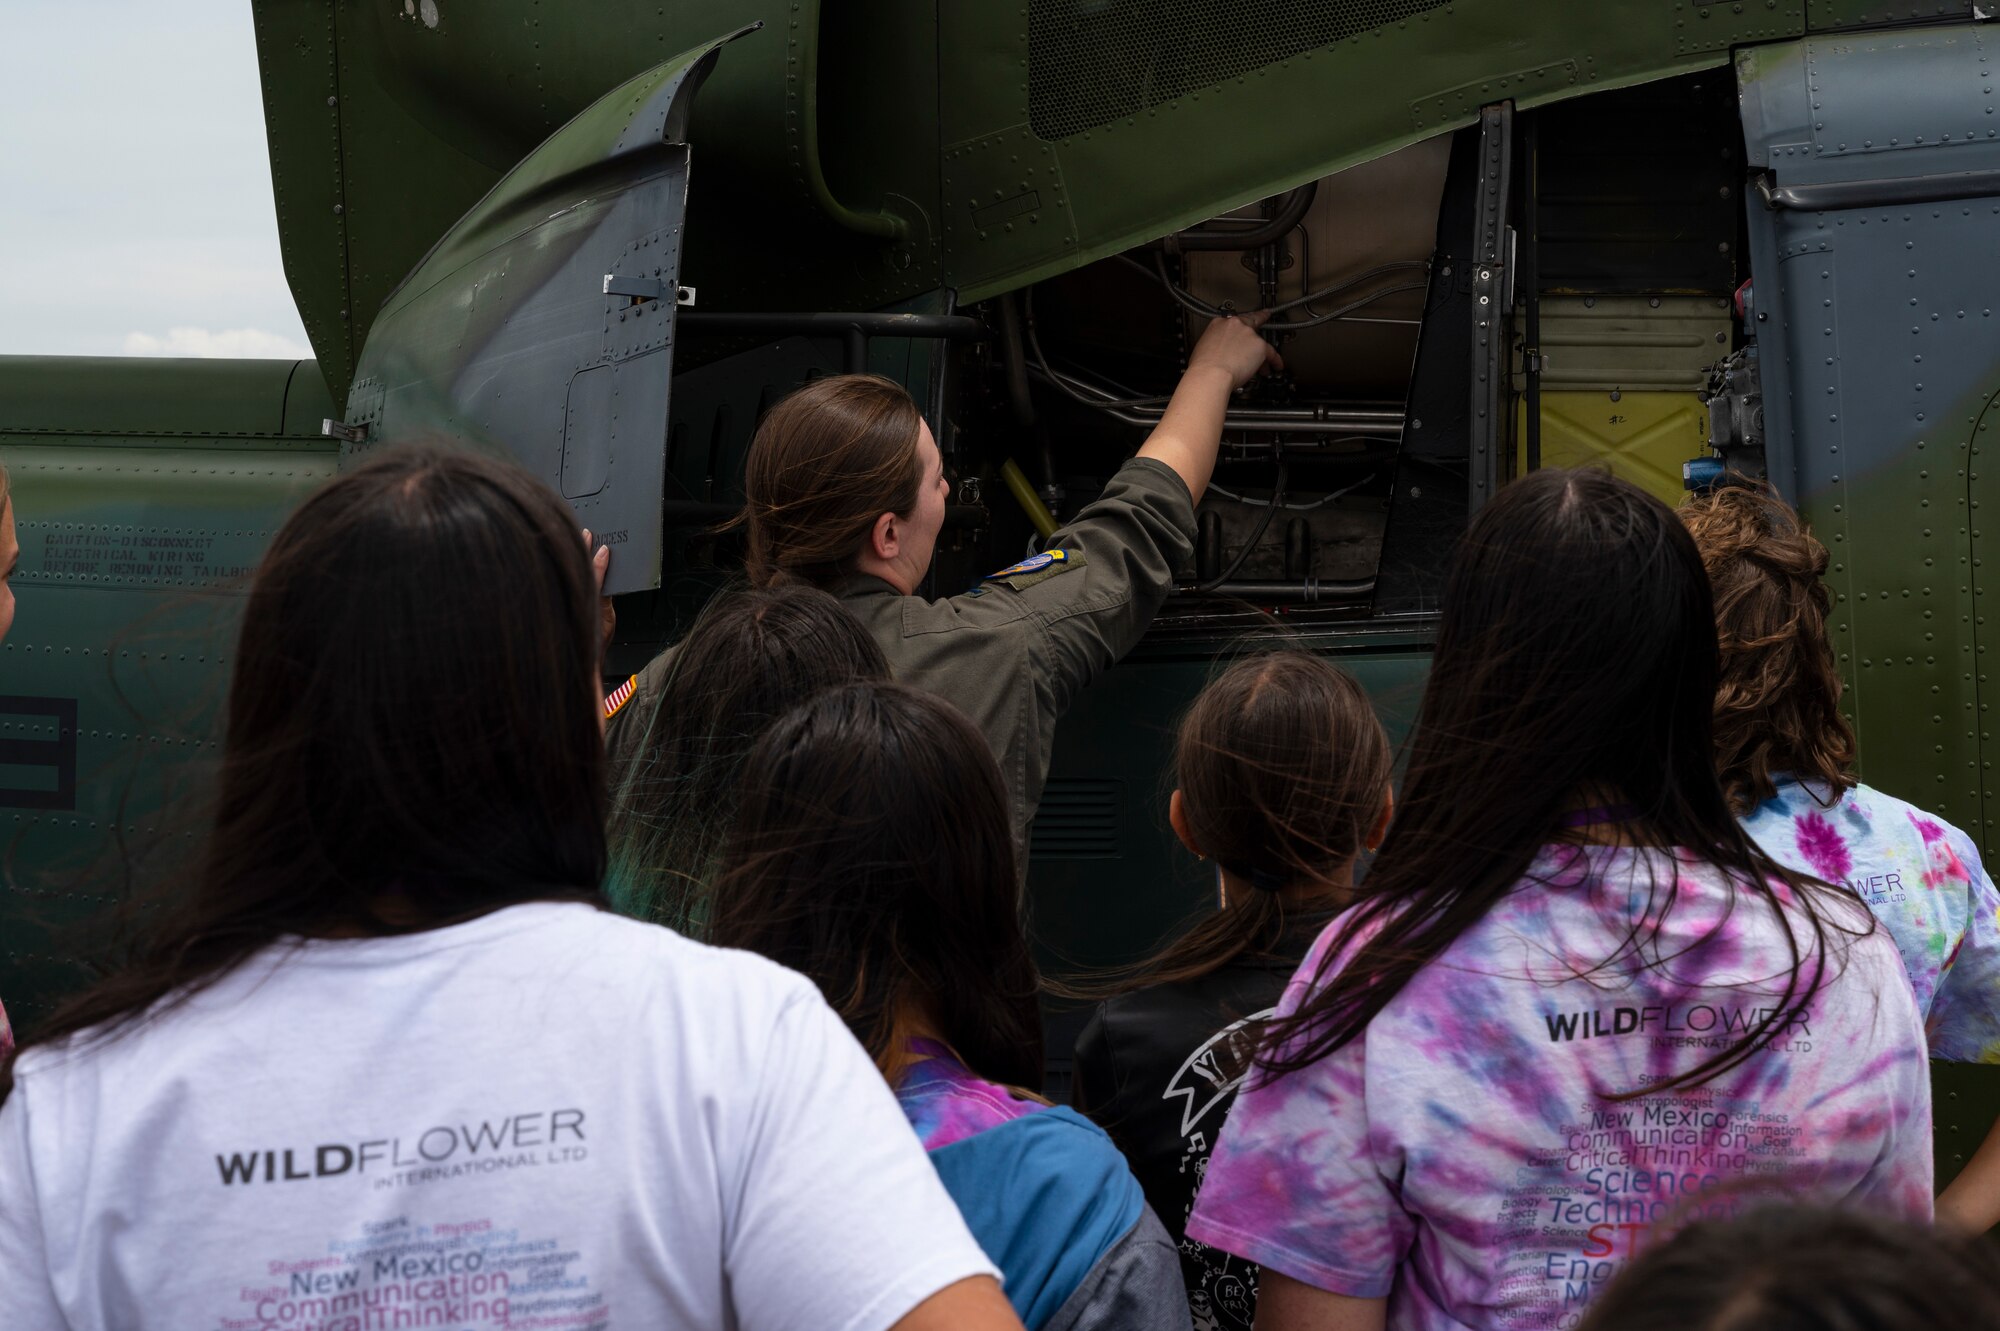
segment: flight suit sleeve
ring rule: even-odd
[[[669,647],[628,680],[629,695],[614,705],[612,701],[625,686],[607,696],[604,734],[608,767],[613,789],[617,789],[657,708],[659,696],[668,676],[674,651]]]
[[[1038,631],[1040,651],[1034,654],[1038,693],[1045,715],[1060,716],[1079,693],[1137,643],[1171,591],[1175,569],[1192,554],[1196,511],[1186,484],[1170,467],[1153,459],[1135,458],[1120,468],[1102,494],[1046,543],[1050,552],[1062,551],[1063,559],[1023,573],[994,575],[986,581],[1004,583],[1023,600],[1028,619]]]

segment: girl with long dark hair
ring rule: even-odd
[[[666,686],[642,701],[649,714],[631,718],[635,739],[630,759],[615,776],[616,796],[609,831],[612,859],[607,888],[619,909],[700,938],[710,919],[709,893],[721,844],[732,822],[743,761],[763,728],[821,688],[889,678],[889,667],[872,638],[836,598],[805,583],[728,590],[714,597],[668,658]]]
[[[391,449],[314,493],[279,531],[251,587],[234,660],[216,811],[198,878],[150,912],[126,962],[35,1032],[15,1059],[0,1119],[0,1326],[104,1331],[197,1326],[521,1325],[820,1327],[1016,1326],[974,1242],[866,1058],[809,983],[758,959],[717,952],[602,909],[604,779],[597,668],[600,622],[591,566],[555,493],[517,467],[468,453]]]
[[[1251,1024],[1270,1015],[1289,977],[1323,927],[1352,897],[1358,856],[1381,842],[1389,817],[1390,745],[1358,682],[1323,657],[1280,650],[1239,661],[1221,673],[1194,701],[1178,731],[1169,821],[1188,851],[1214,864],[1222,907],[1196,923],[1099,1005],[1077,1042],[1071,1103],[1111,1133],[1178,1247],[1192,1312],[1204,1327],[1249,1331],[1255,1316],[1256,1266],[1182,1237],[1214,1141],[1248,1065]]]
[[[823,692],[768,728],[745,765],[740,807],[714,897],[713,942],[761,953],[812,978],[876,1062],[976,1237],[1000,1267],[1014,1308],[1030,1330],[1189,1326],[1175,1251],[1118,1151],[1101,1130],[1070,1109],[1051,1106],[1026,1089],[1042,1078],[1038,977],[1016,914],[1017,881],[1004,787],[982,735],[944,700],[903,686],[877,682]]]
[[[1709,585],[1693,543],[1669,509],[1629,484],[1598,472],[1542,470],[1510,485],[1476,514],[1447,572],[1436,648],[1396,817],[1358,902],[1327,929],[1289,987],[1211,1163],[1188,1234],[1263,1264],[1260,1327],[1538,1328],[1568,1325],[1662,1216],[1730,1214],[1745,1188],[1783,1189],[1917,1219],[1930,1217],[1929,1081],[1921,1028],[1895,949],[1847,890],[1799,878],[1757,851],[1734,820],[1714,772],[1710,722],[1718,665]]]

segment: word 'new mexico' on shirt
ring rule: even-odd
[[[2000,1062],[2000,892],[1983,868],[1975,845],[1963,832],[1898,799],[1861,784],[1832,799],[1826,786],[1782,779],[1775,794],[1743,820],[1744,831],[1782,865],[1850,888],[1865,900],[1898,945],[1926,1025],[1933,1058],[1963,1062]]]
[[[1930,1093],[1921,1025],[1893,945],[1884,932],[1836,936],[1822,988],[1808,1001],[1781,999],[1788,951],[1778,914],[1745,892],[1732,897],[1720,872],[1681,852],[1567,845],[1545,847],[1522,882],[1399,992],[1359,1038],[1301,1071],[1247,1087],[1230,1113],[1187,1232],[1324,1291],[1389,1300],[1389,1326],[1437,1331],[1574,1327],[1591,1298],[1646,1241],[1653,1223],[1734,1212],[1747,1194],[1764,1188],[1926,1221],[1931,1215]],[[1618,1100],[1714,1057],[1775,1009],[1776,1033],[1745,1063],[1703,1084]],[[1637,919],[1661,921],[1645,953],[1656,964],[1601,967]],[[1342,924],[1333,922],[1295,976],[1279,1010],[1297,1011]],[[1802,951],[1812,948],[1810,930],[1783,884],[1776,884]],[[1850,931],[1869,928],[1858,904],[1826,903]]]
[[[579,903],[518,905],[457,926],[399,937],[281,944],[128,1036],[75,1051],[31,1049],[17,1061],[15,1089],[0,1113],[0,1328],[90,1331],[370,1331],[408,1326],[625,1331],[694,1326],[879,1331],[957,1279],[992,1273],[875,1067],[808,981],[756,956],[710,948]]]

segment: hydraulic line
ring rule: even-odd
[[[1353,483],[1313,501],[1304,503],[1282,503],[1279,496],[1269,499],[1258,499],[1240,495],[1212,482],[1207,488],[1207,492],[1247,506],[1281,507],[1290,512],[1299,513],[1314,511],[1342,497],[1379,476],[1381,468],[1377,467]]]
[[[1287,479],[1287,469],[1280,452],[1277,461],[1276,481],[1272,497],[1252,533],[1227,568],[1214,579],[1197,585],[1193,590],[1198,594],[1209,594],[1233,579],[1267,531],[1275,514],[1284,506],[1284,495]]]
[[[1041,540],[1046,541],[1059,530],[1055,519],[1018,464],[1010,456],[1001,466],[1001,476],[1009,491],[1022,508]]]

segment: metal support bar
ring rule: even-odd
[[[861,373],[866,369],[871,337],[923,338],[945,340],[982,340],[991,334],[986,324],[971,316],[868,312],[845,313],[795,312],[700,312],[689,310],[678,315],[677,332],[774,336],[800,335],[841,338],[846,372]]]
[[[1500,103],[1481,110],[1479,156],[1481,172],[1475,210],[1472,304],[1471,407],[1468,468],[1468,514],[1473,513],[1497,491],[1501,475],[1502,401],[1506,349],[1503,293],[1506,289],[1506,221],[1510,208],[1512,176],[1512,103]]]
[[[1930,174],[1897,179],[1861,180],[1778,186],[1770,172],[1759,173],[1752,181],[1767,210],[1819,211],[1887,205],[1940,202],[2000,195],[2000,170],[1984,170]]]
[[[1325,580],[1310,577],[1300,580],[1245,581],[1224,582],[1210,586],[1184,585],[1174,589],[1177,596],[1211,599],[1238,599],[1271,603],[1315,603],[1325,601],[1345,601],[1362,599],[1371,595],[1375,586],[1375,578],[1345,581]]]
[[[1541,467],[1542,422],[1541,415],[1542,357],[1541,346],[1541,298],[1539,284],[1539,221],[1538,216],[1539,112],[1530,112],[1523,118],[1522,135],[1525,186],[1522,213],[1522,284],[1525,304],[1525,337],[1523,360],[1525,383],[1525,470],[1531,472]]]

